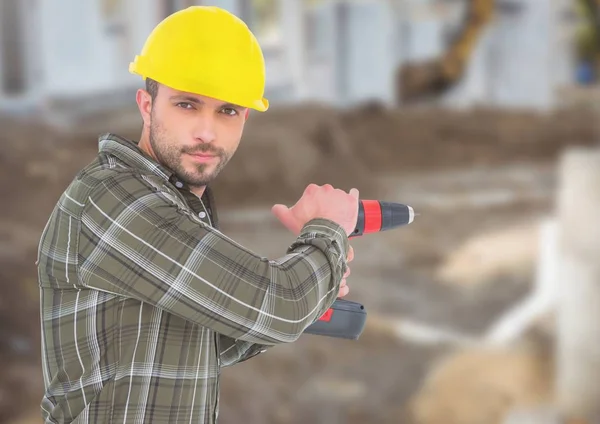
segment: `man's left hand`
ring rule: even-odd
[[[347,285],[347,278],[350,274],[351,272],[349,267],[348,267],[344,275],[340,285],[340,289],[339,291],[338,298],[341,298],[345,296],[349,293],[349,288]],[[350,246],[347,258],[347,263],[351,262],[354,258],[354,252],[352,246]]]

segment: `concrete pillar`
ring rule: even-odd
[[[306,76],[308,96],[310,100],[322,102],[328,104],[338,102],[338,90],[336,85],[338,81],[337,68],[339,49],[339,44],[336,21],[337,1],[327,1],[308,8],[307,12],[311,24],[307,34],[306,69]]]
[[[308,90],[306,84],[306,37],[304,25],[305,10],[303,1],[293,0],[280,0],[279,6],[282,38],[282,52],[285,56],[286,67],[290,73],[293,86],[291,96],[296,100],[304,100],[308,94]]]
[[[565,153],[560,164],[560,184],[557,203],[559,228],[560,268],[560,289],[557,316],[557,401],[562,413],[566,416],[573,418],[590,419],[600,411],[600,306],[600,226],[598,218],[600,211],[600,150],[587,148],[572,148]]]
[[[551,4],[552,10],[552,29],[550,35],[551,39],[550,43],[552,47],[552,63],[550,68],[553,72],[552,76],[555,86],[554,95],[560,87],[572,84],[574,80],[576,65],[575,38],[577,27],[573,22],[569,23],[567,18],[576,6],[576,2],[569,0],[552,0]]]
[[[41,38],[38,31],[31,31],[30,28],[39,28],[40,22],[40,12],[38,2],[31,3],[19,0],[9,0],[0,3],[0,108],[12,112],[26,112],[34,108],[42,96],[41,86],[43,79],[40,57],[40,47]]]
[[[504,41],[502,55],[505,59],[500,63],[496,63],[501,70],[492,82],[494,89],[493,95],[498,105],[510,107],[526,107],[547,110],[553,106],[553,82],[551,65],[553,48],[551,42],[552,38],[552,0],[537,0],[533,2],[526,0],[513,1],[520,9],[514,13],[508,12],[501,19],[501,35]],[[493,55],[490,60],[494,60]]]
[[[45,76],[46,84],[44,88],[45,95],[52,96],[68,96],[77,95],[101,85],[106,76],[107,62],[103,62],[101,67],[96,66],[95,58],[111,61],[99,40],[99,8],[95,1],[65,0],[58,2],[54,0],[39,0],[41,11],[42,20],[39,32],[42,41],[40,50]]]
[[[242,16],[243,6],[239,0],[203,0],[202,3],[203,5],[214,6],[220,7],[227,10],[233,14],[243,19]],[[243,0],[247,2],[250,2],[250,0]]]
[[[157,23],[164,17],[161,13],[161,0],[121,0],[112,16],[103,6],[101,0],[82,1],[78,0],[39,0],[41,21],[36,32],[39,36],[41,46],[37,50],[44,72],[45,85],[43,89],[45,95],[51,98],[74,99],[101,92],[116,92],[124,88],[132,87],[139,83],[139,79],[128,71],[129,64],[141,50],[145,40]]]
[[[346,5],[347,11],[342,17],[342,33],[340,39],[345,52],[344,62],[340,64],[340,73],[344,75],[345,85],[343,94],[346,98],[342,101],[355,104],[367,101],[375,100],[391,105],[394,101],[395,69],[398,62],[394,52],[401,47],[396,44],[396,23],[392,8],[388,1],[374,0],[365,0],[354,2],[350,2]]]
[[[316,6],[310,11],[313,24],[311,38],[316,39],[308,47],[305,72],[309,95],[311,99],[342,107],[351,106],[364,101],[377,100],[387,103],[393,103],[395,67],[398,63],[398,55],[394,53],[402,47],[397,44],[394,10],[389,2],[376,0],[346,1],[341,0],[322,3]]]
[[[27,77],[27,60],[26,53],[27,45],[25,35],[26,17],[21,3],[17,0],[6,0],[0,3],[0,47],[0,56],[4,66],[2,73],[3,77],[0,81],[1,90],[10,96],[20,96],[27,91],[28,78]]]
[[[45,83],[44,78],[44,69],[40,51],[42,47],[42,40],[39,31],[31,31],[30,28],[40,28],[43,19],[42,12],[39,2],[32,2],[20,1],[23,12],[27,17],[26,27],[24,29],[27,48],[26,51],[26,58],[28,65],[28,74],[30,93],[29,91],[28,96],[35,104],[42,99],[41,95]]]
[[[419,62],[440,57],[443,53],[445,49],[443,35],[444,24],[436,14],[434,7],[434,1],[430,0],[403,0],[402,12],[407,15],[402,19],[407,26],[406,31],[406,36],[403,42],[405,47],[404,52],[405,55],[404,60],[414,62]]]
[[[141,81],[139,77],[134,75],[129,74],[128,67],[130,62],[134,60],[135,56],[140,53],[147,38],[158,23],[166,17],[163,11],[163,0],[127,0],[125,3],[126,7],[127,21],[129,29],[128,52],[128,58],[124,72],[132,77],[127,77],[131,82],[134,77],[136,81]]]
[[[5,76],[5,72],[6,72],[4,68],[6,64],[5,63],[4,54],[5,44],[3,32],[4,31],[0,30],[0,108],[3,103],[3,99],[4,99],[6,95],[4,86]],[[1,26],[1,21],[0,24]]]

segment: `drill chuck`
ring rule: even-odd
[[[414,219],[414,211],[412,207],[403,204],[379,201],[375,200],[359,200],[359,207],[357,223],[354,232],[350,235],[351,237],[360,236],[364,234],[389,230],[394,228],[412,223]]]

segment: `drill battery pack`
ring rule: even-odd
[[[365,308],[362,304],[342,299],[337,299],[330,308],[323,316],[308,327],[303,334],[308,334],[345,339],[358,340],[365,326],[367,314]]]

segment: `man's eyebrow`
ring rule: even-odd
[[[188,95],[178,94],[180,95],[175,95],[171,96],[170,100],[181,101],[186,101],[190,103],[201,104],[205,104],[203,103],[205,102],[198,98]],[[225,108],[244,109],[244,107],[233,103],[224,103],[220,105],[220,108]]]
[[[220,106],[223,108],[225,107],[229,108],[240,109],[244,109],[244,107],[236,104],[230,103],[226,103]]]
[[[185,101],[192,103],[201,104],[205,103],[200,99],[192,96],[178,94],[180,95],[175,95],[171,96],[170,100]]]

